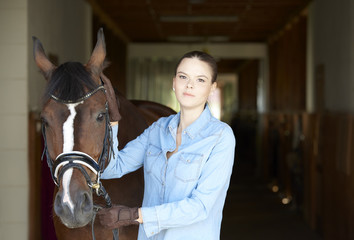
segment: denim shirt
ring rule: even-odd
[[[222,212],[233,167],[235,146],[236,142],[232,129],[225,123],[218,120],[212,116],[208,105],[196,121],[195,121],[183,131],[180,145],[177,151],[168,160],[165,153],[174,151],[176,147],[176,133],[180,118],[180,113],[159,119],[134,140],[128,143],[125,148],[118,152],[118,140],[114,137],[114,156],[102,175],[103,179],[118,178],[143,166],[144,166],[144,179],[145,183],[144,196],[142,207],[143,224],[140,224],[138,239],[175,240],[195,239],[208,240],[215,240],[220,239],[220,232],[222,217]],[[113,126],[113,133],[115,137],[119,127]]]

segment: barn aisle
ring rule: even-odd
[[[290,240],[321,240],[322,238],[308,227],[302,219],[298,211],[293,211],[290,205],[282,205],[279,197],[268,189],[266,185],[255,178],[251,167],[246,164],[241,164],[237,163],[237,167],[233,174],[232,181],[229,190],[224,210],[224,215],[221,233],[221,240],[281,240],[285,239]]]

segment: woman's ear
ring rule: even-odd
[[[213,82],[215,83],[212,83],[211,92],[211,94],[213,94],[217,88],[217,82]]]
[[[172,88],[174,92],[175,90],[175,86],[176,82],[175,84],[176,81],[176,77],[173,77],[173,84]]]

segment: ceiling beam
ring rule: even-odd
[[[91,5],[93,13],[94,14],[110,29],[111,29],[114,34],[125,43],[128,44],[130,41],[128,37],[120,28],[115,22],[100,6],[96,1],[97,0],[85,0]]]
[[[128,57],[131,58],[153,57],[170,58],[180,58],[182,53],[185,53],[194,50],[200,50],[209,52],[212,56],[216,58],[231,59],[236,59],[240,58],[245,59],[255,58],[260,59],[267,59],[267,45],[264,43],[239,43],[205,44],[180,44],[158,43],[130,43],[128,46]]]

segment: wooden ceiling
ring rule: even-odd
[[[311,0],[172,0],[86,0],[92,5],[94,13],[108,26],[126,42],[173,42],[177,43],[190,42],[264,42],[283,28],[285,24],[301,12]]]

